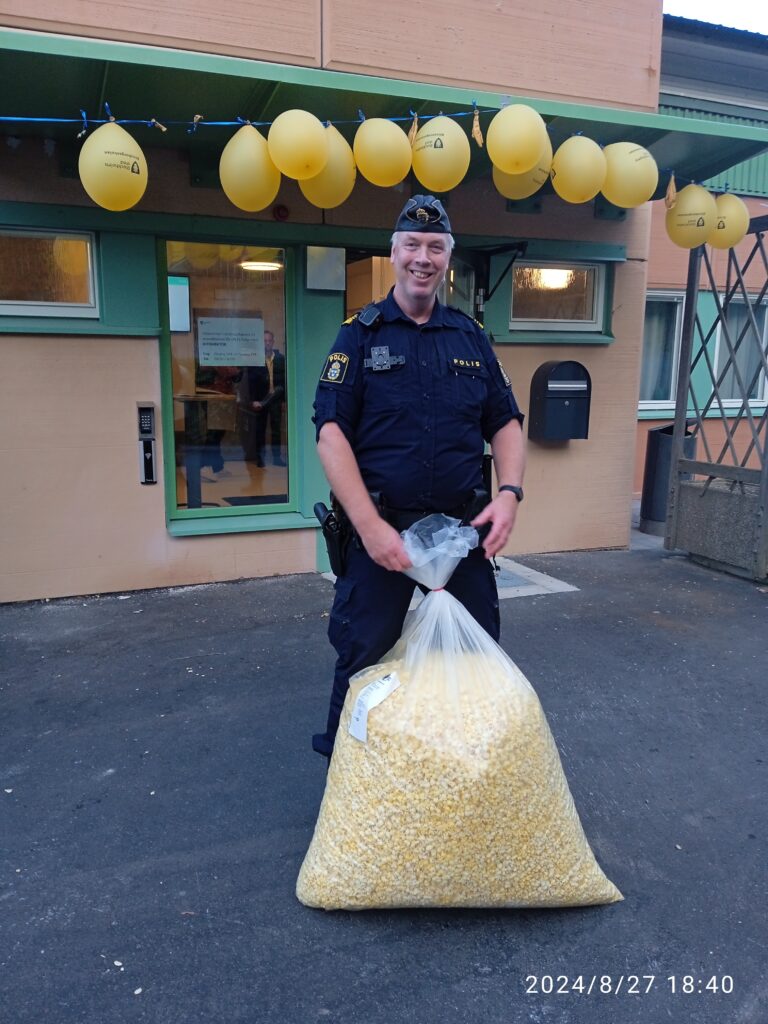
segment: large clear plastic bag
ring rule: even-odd
[[[545,907],[610,903],[623,898],[597,864],[581,826],[549,727],[535,692],[521,671],[453,596],[442,590],[460,560],[477,544],[477,532],[445,516],[429,516],[402,535],[413,567],[407,574],[432,590],[406,619],[401,639],[380,663],[353,676],[345,703],[314,835],[297,880],[297,896],[304,904],[329,910],[424,906]]]

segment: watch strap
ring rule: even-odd
[[[515,494],[518,500],[518,502],[522,502],[523,498],[523,491],[522,487],[513,485],[503,485],[498,488],[499,492],[505,491],[509,491]]]

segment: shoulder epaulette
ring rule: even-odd
[[[457,307],[449,305],[448,308],[452,311],[460,314],[465,317],[471,321],[482,330],[484,330],[484,324],[478,320],[470,314],[463,310]]]
[[[358,318],[359,314],[356,313],[344,320],[342,326],[348,325]]]

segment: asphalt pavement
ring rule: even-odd
[[[310,749],[310,735],[323,727],[334,657],[325,635],[333,588],[317,574],[0,607],[0,722],[0,1021],[4,1024],[499,1024],[660,1024],[764,1024],[768,1019],[766,767],[768,648],[768,588],[697,566],[642,538],[632,550],[524,557],[502,603],[502,645],[531,680],[545,708],[586,831],[601,865],[626,898],[613,906],[559,910],[423,910],[326,913],[305,908],[294,897],[295,878],[310,840],[325,781],[324,762]],[[577,589],[526,587],[526,580],[547,577]]]

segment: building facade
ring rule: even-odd
[[[0,600],[15,601],[311,571],[327,566],[312,506],[328,493],[315,451],[311,411],[315,386],[340,322],[386,289],[390,228],[407,195],[424,190],[412,176],[393,188],[377,188],[359,176],[349,200],[325,212],[307,202],[296,182],[284,177],[275,200],[262,212],[247,215],[233,206],[220,188],[217,162],[240,117],[265,129],[282,111],[299,108],[333,122],[350,141],[361,117],[408,118],[445,112],[469,129],[475,107],[485,129],[492,112],[509,101],[528,101],[546,118],[553,146],[578,131],[604,144],[623,139],[647,145],[663,168],[674,158],[683,178],[718,172],[768,146],[768,130],[657,114],[662,21],[660,0],[618,0],[520,10],[496,4],[381,5],[340,0],[294,0],[281,6],[225,0],[202,15],[197,6],[65,1],[54,12],[40,0],[0,0],[0,57],[4,74],[0,150],[0,442],[4,487],[0,536]],[[598,201],[571,206],[546,187],[531,200],[510,204],[493,187],[487,154],[476,143],[466,180],[445,196],[458,246],[444,298],[482,316],[525,412],[534,373],[545,361],[577,362],[591,378],[591,413],[587,440],[530,443],[525,503],[507,554],[627,545],[646,295],[648,243],[658,201],[625,213]],[[93,205],[77,176],[77,152],[107,104],[147,155],[150,184],[136,208],[115,214]]]

